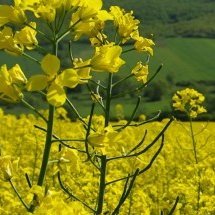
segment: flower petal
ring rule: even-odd
[[[26,89],[29,91],[37,91],[45,89],[47,85],[47,77],[44,75],[34,75],[36,76],[32,76],[28,81],[27,86],[26,84]]]
[[[79,77],[76,71],[77,70],[71,69],[67,69],[63,71],[58,77],[58,79],[61,85],[64,86],[71,88],[72,88],[76,87],[79,82]]]
[[[59,106],[63,105],[65,103],[66,99],[66,94],[63,88],[63,87],[60,86],[55,83],[52,83],[48,90],[47,97],[48,102],[54,106],[58,107]]]
[[[41,64],[41,66],[44,72],[49,75],[52,76],[56,75],[60,68],[60,60],[54,55],[48,54],[42,59]]]

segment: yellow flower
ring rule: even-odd
[[[19,65],[17,64],[14,66],[9,70],[8,71],[12,79],[12,83],[19,84],[25,84],[27,83],[27,79],[24,74]]]
[[[22,29],[20,30],[22,31],[17,31],[15,34],[14,39],[18,41],[18,43],[24,45],[27,49],[31,50],[31,49],[35,48],[35,47],[38,43],[37,38],[36,40],[36,36],[37,32],[30,27],[27,26]],[[34,28],[36,28],[36,24],[35,22],[32,22],[28,24],[30,25]]]
[[[22,87],[26,84],[27,80],[21,69],[17,63],[15,66],[8,70],[6,65],[3,65],[0,70],[0,99],[1,99],[8,102],[19,102],[23,97],[23,95],[21,91]]]
[[[105,147],[109,145],[113,139],[113,134],[114,136],[118,135],[118,132],[114,131],[114,130],[111,125],[108,126],[104,128],[101,128],[97,131],[93,133],[93,132],[89,135],[88,140],[89,144],[93,146],[94,147]]]
[[[92,59],[91,60],[91,66],[94,71],[107,71],[112,73],[117,72],[122,65],[125,64],[125,60],[124,62],[120,57],[122,50],[121,46],[110,44],[106,45],[105,45],[98,47],[95,48],[96,50],[94,55]]]
[[[176,94],[174,94],[172,98],[173,102],[173,108],[174,106],[175,110],[179,110],[187,113],[189,117],[194,118],[195,118],[200,114],[208,111],[202,106],[203,101],[204,103],[205,98],[202,94],[195,90],[194,89],[186,88],[186,89],[179,91],[176,92]]]
[[[59,3],[63,5],[60,6],[62,6],[67,10],[68,10],[73,7],[76,7],[81,6],[85,3],[83,1],[77,0],[72,0],[74,1],[68,0],[59,0]]]
[[[70,25],[72,26],[73,24],[73,30],[74,40],[78,40],[82,35],[86,35],[90,37],[94,37],[99,34],[100,34],[104,26],[105,21],[110,20],[112,20],[112,16],[105,10],[101,10],[102,5],[102,1],[101,0],[97,0],[92,2],[90,1],[84,1],[84,4],[80,7],[78,8],[76,12],[72,14]]]
[[[14,38],[14,34],[13,33],[12,28],[8,27],[4,27],[2,31],[0,31],[0,49],[4,49],[7,52],[14,55],[21,55],[24,49],[23,45],[18,43]]]
[[[79,172],[79,157],[77,151],[74,149],[62,149],[61,151],[57,153],[57,164],[56,169],[54,173],[55,175],[59,170],[65,173],[67,172],[71,174],[71,173],[78,172]]]
[[[121,104],[116,104],[115,107],[115,112],[117,120],[123,120],[125,118],[124,111],[124,106]]]
[[[60,68],[60,60],[56,56],[49,54],[48,54],[42,59],[41,64],[41,66],[45,74],[43,75],[36,75],[31,77],[28,82],[26,87],[28,91],[38,91],[46,89],[47,91],[47,101],[51,104],[55,106],[60,106],[64,104],[66,100],[66,93],[63,87],[67,87],[72,88],[76,87],[79,82],[79,77],[75,69],[66,69],[61,72],[59,72]]]
[[[138,37],[136,40],[136,41],[134,45],[135,49],[140,52],[147,52],[152,55],[153,55],[153,51],[152,46],[154,46],[155,45],[153,41],[150,39],[149,39],[142,37]]]
[[[9,156],[0,156],[0,175],[2,180],[6,180],[7,181],[11,179],[12,177],[13,168],[12,167],[11,157]]]
[[[83,61],[81,58],[75,58],[73,62],[74,66],[74,68],[76,71],[80,79],[79,82],[79,84],[83,84],[89,82],[87,81],[93,77],[90,75],[90,71],[91,69],[89,65],[90,65],[90,60]]]
[[[114,18],[114,24],[117,28],[118,29],[118,33],[123,40],[122,39],[122,43],[124,43],[130,39],[132,34],[137,31],[138,33],[138,25],[140,22],[139,20],[135,19],[135,17],[131,14],[133,14],[132,10],[130,13],[125,13],[125,11],[117,6],[113,6],[109,9],[111,10],[111,14]]]
[[[59,192],[50,191],[48,195],[45,197],[41,203],[41,205],[36,209],[35,214],[40,215],[44,215],[44,213],[45,211],[45,214],[56,215],[88,215],[89,213],[81,203],[77,201],[68,201],[64,200],[65,198],[65,197],[60,195]]]
[[[23,24],[26,20],[27,19],[23,11],[19,7],[15,7],[7,5],[0,5],[0,27],[10,22],[10,23],[19,24]]]
[[[133,68],[131,73],[134,74],[134,75],[137,80],[137,81],[141,81],[141,82],[145,83],[147,82],[148,72],[149,74],[148,69],[148,65],[142,65],[142,62],[139,61],[134,68]]]
[[[55,8],[53,7],[49,4],[42,5],[42,3],[34,12],[34,13],[37,18],[41,18],[40,17],[48,22],[53,22],[55,20],[56,12]]]
[[[100,34],[95,35],[95,38],[94,36],[90,38],[91,45],[95,47],[103,46],[101,45],[104,44],[104,40],[108,39],[106,38],[108,37],[104,34],[102,33],[98,33]]]

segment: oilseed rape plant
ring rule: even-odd
[[[40,66],[40,71],[30,77],[26,76],[29,71],[23,71],[18,63],[9,69],[4,63],[0,68],[0,99],[6,102],[15,103],[21,103],[38,115],[21,115],[19,119],[11,115],[6,115],[0,108],[0,178],[1,182],[0,213],[5,214],[97,214],[144,214],[207,214],[215,212],[213,206],[207,200],[213,198],[214,190],[213,185],[209,192],[203,187],[214,182],[214,167],[209,165],[214,161],[202,163],[198,154],[194,134],[192,129],[193,151],[197,157],[195,169],[191,164],[183,163],[179,174],[172,170],[172,163],[177,155],[174,150],[179,146],[167,145],[168,150],[163,150],[165,141],[174,142],[169,132],[172,123],[179,126],[172,118],[159,122],[148,123],[158,118],[159,114],[148,120],[133,121],[140,104],[141,92],[154,78],[163,66],[159,66],[156,72],[148,78],[149,70],[149,56],[153,55],[154,40],[140,36],[139,27],[140,21],[135,18],[132,11],[128,12],[117,6],[111,6],[109,10],[102,9],[103,4],[101,0],[56,0],[52,1],[42,0],[14,0],[13,5],[0,5],[0,49],[17,57],[22,56]],[[111,106],[113,98],[112,91],[126,80],[132,78],[137,81],[138,86],[134,89],[120,93],[119,98],[123,93],[136,92],[137,102],[128,121],[121,119],[116,123],[111,122]],[[179,92],[174,98],[174,107],[186,110],[191,119],[206,110],[200,106],[203,97],[197,92],[190,90],[184,94]],[[89,115],[85,119],[69,98],[67,91],[80,85],[85,85],[91,98],[89,106]],[[115,82],[113,78],[116,73],[122,72],[126,62],[123,58],[123,54],[130,51],[142,52],[144,60],[139,62],[131,69],[130,74]],[[83,37],[87,38],[93,52],[91,58],[83,59],[73,53],[73,45]],[[48,110],[41,111],[28,102],[25,96],[30,93],[38,93],[48,105]],[[70,61],[70,66],[64,66],[59,51],[61,43],[68,43],[68,57]],[[66,105],[76,117],[77,121],[73,123],[67,116]],[[189,175],[182,177],[183,169],[191,174],[195,173],[198,180],[188,180]],[[96,76],[101,72],[108,77],[107,84],[103,84]],[[99,107],[104,114],[100,115],[95,113],[95,107]],[[132,41],[133,47],[129,49],[124,45]],[[32,51],[40,53],[38,58],[33,57]],[[107,26],[112,28],[114,35],[107,31]],[[202,157],[209,152],[205,146]],[[44,49],[41,44],[45,42],[49,47]],[[210,132],[205,130],[206,136],[210,137]],[[190,191],[190,186],[197,188]],[[187,141],[181,133],[182,140]],[[187,110],[187,103],[191,106]],[[187,96],[192,98],[186,100]],[[212,179],[206,177],[210,175]]]

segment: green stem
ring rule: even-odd
[[[82,204],[93,212],[97,212],[87,204],[73,194],[72,193],[67,186],[66,188],[61,179],[61,177],[60,172],[57,173],[59,183],[62,190],[69,195],[69,196],[73,198],[77,201],[81,202]]]
[[[110,109],[112,94],[112,79],[113,75],[111,72],[109,75],[107,90],[106,100],[105,115],[105,127],[107,127],[109,123],[110,119]]]
[[[10,179],[9,182],[12,188],[21,202],[23,205],[27,210],[28,212],[29,208],[27,204],[26,204],[22,198],[14,185],[12,181],[12,179]]]
[[[179,201],[179,197],[178,195],[173,206],[168,214],[169,215],[173,215]]]
[[[132,93],[140,92],[140,90],[141,90],[149,84],[158,74],[161,70],[163,66],[163,64],[161,64],[157,69],[156,71],[148,81],[140,86],[132,90],[123,92],[123,93],[113,96],[113,98],[116,98],[121,97],[127,94]]]
[[[126,80],[132,77],[133,76],[135,75],[133,74],[129,74],[129,75],[122,79],[116,82],[111,86],[114,87]]]
[[[194,135],[193,127],[192,123],[192,119],[190,118],[189,117],[190,128],[191,134],[192,142],[194,153],[195,163],[198,164],[198,159],[197,154],[196,143]]]
[[[24,24],[34,30],[41,35],[46,39],[49,41],[51,41],[51,39],[49,37],[48,38],[46,34],[39,30],[30,25],[31,24],[26,23]]]
[[[101,173],[100,177],[99,192],[98,201],[98,205],[97,209],[96,214],[97,215],[101,214],[103,209],[104,197],[106,184],[105,179],[106,181],[106,174],[107,160],[106,155],[103,155],[99,158],[101,158],[101,167],[100,171]]]
[[[76,116],[83,124],[87,126],[87,124],[83,119],[76,108],[75,107],[71,101],[67,98],[66,101],[67,102],[69,106],[73,111],[76,115]]]
[[[193,129],[193,125],[191,117],[189,117],[190,128],[192,141],[194,156],[195,160],[195,164],[198,165],[199,162],[198,160],[197,149],[195,138],[195,137]],[[199,214],[200,202],[200,198],[201,186],[200,177],[201,179],[201,174],[198,168],[198,166],[197,167],[197,172],[198,180],[197,195],[197,209],[196,213],[197,215]]]
[[[133,48],[126,50],[122,51],[122,54],[135,50],[135,48]]]
[[[55,108],[51,105],[49,105],[49,114],[47,126],[46,140],[45,147],[43,155],[42,166],[41,164],[40,172],[38,180],[37,185],[42,186],[44,181],[47,168],[48,164],[49,157],[52,141],[52,136],[54,113]]]
[[[44,182],[48,165],[50,155],[51,147],[52,143],[53,131],[54,118],[55,108],[53,105],[49,104],[49,113],[47,123],[46,139],[45,143],[45,147],[43,153],[42,163],[40,169],[37,185],[42,187]],[[56,29],[53,29],[52,34],[53,32],[53,39],[52,43],[53,47],[53,53],[56,57],[58,54],[58,43],[59,41],[57,39],[58,36],[56,32]],[[37,199],[38,198],[36,194],[34,194],[34,195],[31,206],[30,205],[29,212],[33,213],[36,207],[38,206]]]
[[[39,64],[40,64],[39,60],[38,60],[35,58],[23,52],[22,55],[31,60]]]
[[[28,108],[31,110],[32,110],[39,116],[47,123],[47,119],[34,107],[26,101],[23,99],[22,98],[22,103]]]
[[[53,127],[54,111],[54,107],[51,105],[49,105],[49,114],[47,126],[46,140],[45,144],[45,148],[43,152],[43,157],[42,162],[38,179],[37,184],[38,186],[42,186],[44,181],[48,164],[49,158],[52,142],[52,133]],[[33,198],[33,200],[31,205],[29,209],[29,212],[33,213],[38,203],[37,202],[37,195],[35,194]]]
[[[73,24],[68,28],[70,29],[68,29],[60,35],[57,37],[57,41],[59,42],[60,41],[65,37],[71,32],[72,28],[74,28],[74,26],[78,24],[81,20],[79,20]]]
[[[42,186],[44,181],[48,164],[49,156],[51,148],[52,142],[53,129],[54,115],[54,110],[55,110],[54,106],[50,105],[49,106],[49,113],[47,125],[47,130],[46,137],[45,148],[43,154],[42,164],[41,166],[38,180],[37,185]],[[53,45],[53,51],[56,56],[57,56],[58,47],[58,43],[55,41]]]

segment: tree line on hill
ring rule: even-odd
[[[119,5],[129,11],[133,10],[136,17],[141,20],[142,26],[142,32],[147,35],[153,34],[157,37],[161,36],[164,37],[200,37],[215,38],[215,0],[161,0],[163,1],[157,0],[124,0],[118,1],[114,0],[104,1],[105,8],[107,8],[111,5]]]
[[[141,21],[142,25],[140,29],[145,36],[149,36],[152,34],[156,37],[198,37],[215,38],[215,0],[149,0],[119,0],[113,0],[105,1],[103,0],[104,8],[107,9],[112,5],[120,6],[126,9],[127,12],[133,10],[135,17]],[[13,0],[0,0],[0,4],[12,4]]]

